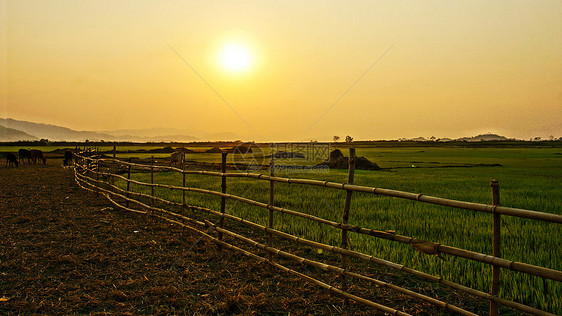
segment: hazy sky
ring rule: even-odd
[[[490,132],[518,138],[562,136],[562,1],[274,1],[152,1],[96,0],[16,1],[0,0],[0,117],[62,125],[76,130],[105,130],[158,127],[172,127],[213,132],[235,132],[248,140],[326,140],[335,135],[350,135],[358,139],[386,139],[417,136],[458,137]],[[226,70],[220,61],[220,53],[227,43],[236,43],[252,54],[250,68],[236,73]]]

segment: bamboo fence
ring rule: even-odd
[[[403,312],[362,298],[347,292],[349,277],[360,279],[442,307],[463,315],[476,315],[469,311],[431,297],[364,275],[348,271],[347,258],[354,258],[404,272],[488,300],[490,304],[489,315],[497,315],[500,304],[523,312],[538,315],[555,315],[517,302],[504,299],[498,296],[502,268],[557,281],[562,281],[562,271],[555,270],[525,263],[512,261],[501,258],[500,215],[511,216],[562,224],[562,216],[553,214],[499,206],[499,181],[491,180],[492,205],[459,201],[394,190],[354,185],[355,149],[350,148],[348,181],[344,184],[318,180],[275,177],[272,159],[269,174],[226,172],[226,153],[222,154],[222,171],[185,170],[183,163],[181,169],[170,166],[156,165],[152,156],[150,165],[108,158],[94,158],[75,154],[75,177],[78,184],[85,189],[104,196],[115,206],[128,211],[147,213],[181,225],[200,234],[218,245],[219,249],[223,248],[236,251],[326,289],[344,297],[346,303],[350,299],[382,311],[396,315],[408,315]],[[354,192],[388,196],[462,209],[490,213],[493,217],[493,254],[489,255],[400,235],[390,231],[380,231],[348,224],[352,193]],[[446,254],[492,265],[492,281],[490,293],[479,291],[390,261],[347,249],[348,231],[410,245],[417,250],[430,255]],[[341,222],[336,222],[274,205],[274,182],[324,187],[347,191]],[[274,212],[293,215],[315,222],[341,229],[341,248],[306,239],[273,229]],[[264,203],[227,193],[227,181],[228,177],[242,177],[270,182],[269,203]],[[340,255],[341,263],[339,267],[300,257],[273,247],[273,236]],[[226,210],[226,198],[269,210],[268,227],[228,214]],[[276,256],[338,274],[341,278],[340,289],[274,262]],[[221,197],[220,211],[186,204],[185,192],[194,192]],[[221,178],[220,192],[206,189],[186,187],[186,175],[207,175]],[[226,220],[243,224],[257,231],[264,231],[267,242],[263,244],[224,228]],[[163,204],[219,217],[218,223],[214,224],[207,220],[202,221],[156,206],[156,202]],[[164,171],[180,172],[183,177],[182,186],[154,183],[154,173]],[[155,188],[165,188],[182,192],[182,204],[155,196]],[[223,241],[225,235],[268,253],[266,258]],[[150,183],[130,179],[133,171],[150,173]],[[130,183],[150,188],[150,194],[131,191]],[[126,182],[126,190],[113,184],[116,178]],[[210,230],[217,231],[217,238],[209,235]],[[131,203],[135,205],[144,211],[131,207]],[[145,204],[141,199],[150,201]],[[126,177],[119,174],[125,173]]]

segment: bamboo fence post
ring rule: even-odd
[[[115,183],[115,179],[114,174],[117,174],[119,170],[120,166],[121,165],[115,162],[116,161],[111,161],[110,164],[111,167],[107,169],[110,169],[108,170],[111,175],[109,176],[109,180],[112,185],[116,184]]]
[[[492,190],[493,218],[493,257],[501,257],[501,236],[500,232],[501,224],[500,214],[495,212],[495,206],[499,206],[500,204],[499,181],[494,179],[490,183]],[[501,268],[494,265],[492,268],[492,276],[491,295],[497,296],[499,292],[500,280]],[[489,314],[494,316],[498,315],[498,305],[495,301],[490,301],[490,309]]]
[[[154,156],[151,156],[151,184],[154,184]],[[151,186],[151,206],[154,206],[154,197],[155,195],[154,190],[154,186]]]
[[[269,205],[273,205],[274,201],[274,181],[270,181],[270,189],[269,194],[270,192],[269,201]],[[272,156],[270,163],[270,176],[274,178],[274,174],[275,166],[274,159]],[[272,209],[269,209],[269,228],[273,229],[273,219],[274,213]],[[272,247],[273,237],[273,235],[270,231],[268,234],[268,240],[267,245],[268,247]],[[272,261],[273,259],[273,255],[270,251],[269,256],[269,260]],[[271,265],[269,265],[271,271]]]
[[[182,205],[185,210],[186,206],[186,191],[184,190],[182,190]],[[186,169],[182,168],[183,172],[182,171],[183,178],[182,183],[182,187],[185,187],[186,185],[186,177],[185,170]]]
[[[129,164],[128,166],[127,177],[127,188],[126,197],[127,197],[126,204],[127,209],[129,206],[129,202],[128,198],[129,198],[130,185],[131,173],[131,167],[132,159],[131,156],[128,160]]]
[[[221,170],[223,174],[221,178],[221,191],[222,193],[226,193],[227,186],[226,181],[226,177],[223,173],[226,173],[226,166],[227,154],[229,153],[224,152],[221,154],[222,156]],[[225,214],[226,208],[226,197],[223,196],[221,199],[221,214]],[[222,228],[224,227],[224,217],[221,217],[219,221],[219,227]],[[222,241],[223,235],[220,231],[218,235],[218,239]],[[218,249],[221,249],[220,245]]]
[[[94,166],[97,170],[97,172],[95,172],[97,182],[98,181],[99,181],[100,163],[100,161],[101,160],[97,159],[95,164]],[[99,183],[100,182],[98,182],[96,186],[96,196],[99,197],[99,187],[98,189]]]
[[[184,170],[185,170],[185,158],[186,154],[184,151],[183,156],[183,158],[181,160],[181,169]]]
[[[352,185],[354,181],[355,159],[355,148],[349,148],[349,157],[348,178],[347,183]],[[349,215],[351,200],[352,195],[353,191],[349,190],[346,193],[346,197],[343,212],[342,220],[342,224],[348,224]],[[348,232],[346,228],[342,228],[342,233],[341,248],[347,249],[348,244]],[[341,275],[342,281],[342,291],[347,291],[347,282],[345,274]],[[344,270],[347,268],[347,257],[344,255],[342,255],[341,260],[341,265]],[[349,302],[347,298],[343,303],[347,306]]]

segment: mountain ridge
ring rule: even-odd
[[[23,131],[11,128],[10,128],[0,125],[0,140],[5,141],[11,142],[12,141],[18,141],[22,140],[27,141],[31,141],[38,140],[38,138]]]
[[[10,118],[0,118],[0,126],[5,127],[0,133],[0,141],[30,140],[45,139],[53,141],[83,141],[87,140],[92,141],[126,141],[149,142],[190,142],[204,139],[217,141],[226,140],[235,140],[240,137],[234,133],[227,132],[217,133],[206,133],[201,131],[197,131],[202,137],[193,136],[191,131],[173,128],[157,128],[135,129],[128,129],[109,131],[79,131],[57,125],[17,120]],[[23,138],[15,139],[19,137]]]
[[[87,141],[120,141],[143,142],[181,142],[204,141],[233,141],[242,139],[239,135],[231,132],[210,133],[202,131],[195,131],[184,129],[159,127],[136,129],[121,129],[105,131],[79,131],[64,127],[50,124],[16,120],[11,118],[0,118],[0,142],[24,141],[46,139],[53,141],[75,141],[80,142]],[[496,134],[488,133],[470,137],[463,137],[455,139],[447,138],[430,138],[420,137],[407,139],[402,137],[397,141],[431,142],[429,141],[444,142],[456,141],[469,142],[504,141],[515,140]]]

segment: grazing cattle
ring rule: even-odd
[[[173,152],[170,157],[170,161],[171,165],[175,165],[173,164],[178,163],[178,166],[182,166],[184,162],[185,155],[184,152],[180,151],[175,151],[177,152]]]
[[[65,150],[64,161],[64,166],[69,166],[72,162],[73,155],[72,151],[68,150],[66,152]]]
[[[28,161],[28,165],[30,163],[31,155],[31,151],[26,149],[19,149],[18,153],[19,159],[22,163],[23,164],[24,164],[24,160],[26,157]]]
[[[42,151],[40,150],[32,150],[30,151],[31,159],[35,165],[36,161],[37,163],[37,159],[41,159],[42,160],[44,165],[46,164],[46,159]]]
[[[11,166],[13,166],[18,167],[19,165],[18,159],[14,153],[7,153],[6,156],[7,160],[6,165],[6,167]]]

